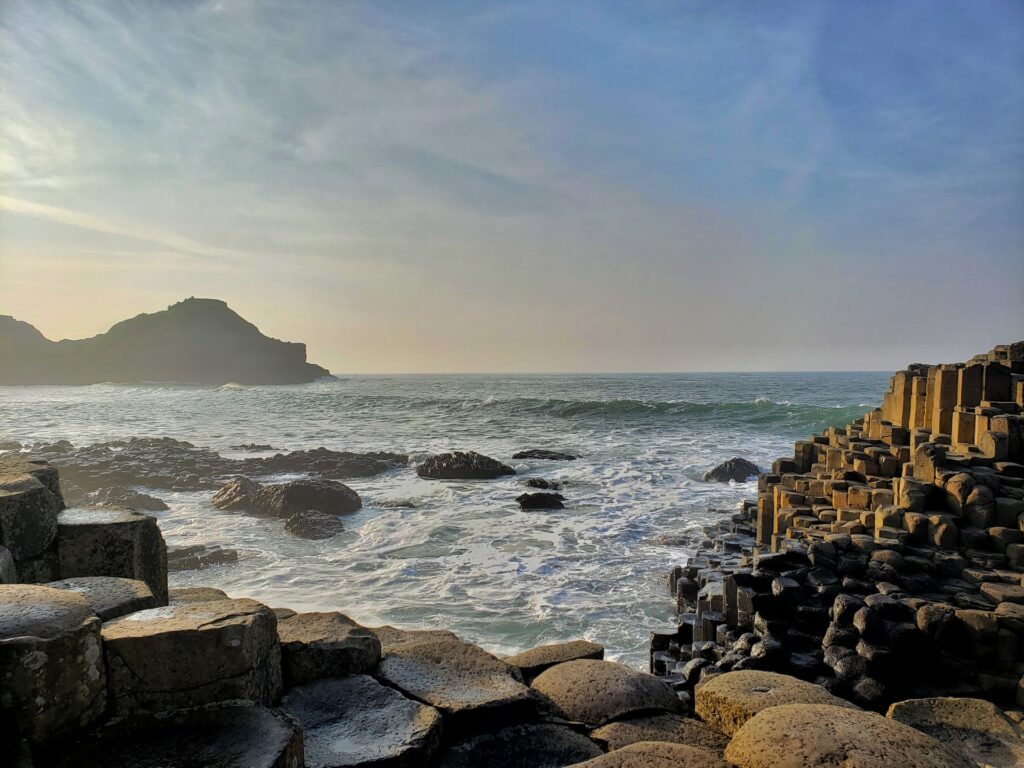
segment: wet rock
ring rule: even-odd
[[[219,509],[242,511],[263,515],[288,518],[298,513],[314,511],[330,515],[350,514],[362,508],[361,498],[351,488],[339,482],[329,480],[305,479],[264,486],[242,476],[228,482],[212,497],[212,503]]]
[[[578,660],[554,666],[539,675],[533,682],[532,688],[547,698],[559,714],[569,720],[586,723],[593,728],[630,714],[648,711],[677,711],[680,703],[671,688],[654,676],[636,671],[617,663],[593,660]]]
[[[158,498],[125,486],[115,486],[92,491],[84,495],[79,504],[86,506],[96,506],[123,509],[133,509],[139,511],[164,511],[169,509],[166,503]]]
[[[972,764],[934,739],[914,729],[874,713],[824,704],[784,704],[762,710],[736,731],[724,752],[725,759],[739,768],[832,768],[836,766],[913,766],[917,768],[971,768]]]
[[[760,468],[751,462],[739,457],[734,457],[710,470],[703,475],[703,480],[714,482],[744,482],[760,473]]]
[[[281,708],[300,722],[304,735],[306,765],[327,768],[338,766],[372,766],[376,768],[407,768],[430,764],[441,741],[442,717],[436,709],[405,697],[397,691],[382,685],[366,674],[319,680],[294,688],[282,699]]]
[[[664,713],[665,714],[643,715],[623,720],[614,721],[591,732],[591,738],[605,746],[608,751],[613,751],[638,742],[649,741],[679,743],[701,748],[720,754],[729,740],[729,737],[711,728],[700,720],[676,714]]]
[[[344,530],[344,524],[335,516],[311,510],[302,510],[291,515],[285,522],[285,530],[296,537],[311,540],[321,540],[333,537]]]
[[[837,698],[821,687],[789,676],[765,671],[746,670],[722,674],[696,690],[695,712],[711,727],[726,734],[733,734],[751,718],[763,710],[785,704],[824,704],[855,709],[854,705]]]
[[[323,613],[299,613],[278,621],[277,629],[281,645],[282,671],[285,687],[301,685],[319,678],[372,672],[381,659],[381,644],[375,633],[337,612]]]
[[[603,753],[590,739],[564,726],[553,724],[522,724],[508,727],[493,733],[479,735],[449,749],[438,763],[439,768],[509,768],[513,766],[529,766],[533,768],[558,768],[578,764]]]
[[[417,473],[420,477],[434,479],[493,479],[506,475],[517,474],[514,469],[494,459],[472,451],[468,452],[453,451],[431,457],[417,467]]]
[[[139,768],[149,765],[164,768],[195,768],[199,766],[222,768],[302,768],[304,764],[302,731],[291,717],[260,706],[242,703],[217,704],[155,715],[137,716],[111,724],[75,742],[57,747],[36,764],[38,768]]]
[[[169,590],[169,605],[182,605],[191,603],[208,602],[214,602],[226,599],[229,599],[227,593],[219,589],[207,587],[197,587],[193,588],[178,588]]]
[[[157,607],[158,603],[148,586],[142,581],[123,578],[98,576],[96,577],[77,577],[51,582],[47,586],[57,589],[63,589],[80,594],[86,601],[90,608],[103,622],[130,613]]]
[[[234,445],[230,446],[231,450],[261,452],[275,450],[270,444],[246,443],[244,444]]]
[[[505,657],[504,661],[519,670],[525,680],[529,683],[538,675],[547,669],[558,664],[581,659],[591,659],[602,660],[604,656],[604,649],[602,645],[582,640],[540,646],[509,657]]]
[[[251,600],[230,600],[185,603],[130,614],[104,624],[102,633],[112,707],[119,715],[143,711],[164,711],[235,699],[272,704],[281,693],[281,654],[276,629],[277,620],[270,608]]]
[[[531,449],[514,453],[512,459],[533,459],[557,461],[573,461],[580,457],[573,454],[542,449]]]
[[[233,549],[223,548],[218,545],[208,544],[169,548],[167,552],[167,565],[168,571],[175,572],[206,569],[218,565],[238,562],[238,552]]]
[[[887,717],[912,727],[938,740],[951,749],[961,753],[978,765],[1006,768],[1024,765],[1024,737],[1019,727],[992,703],[981,699],[961,698],[925,698],[898,702],[889,707]]]
[[[528,478],[525,483],[528,487],[547,490],[557,491],[561,489],[561,484],[555,481],[549,480],[542,478]]]
[[[638,742],[579,764],[575,768],[682,768],[730,768],[718,755],[708,750],[681,744],[659,742]]]
[[[143,580],[161,605],[167,603],[167,556],[165,543],[155,519],[137,512],[125,510],[72,509],[61,512],[58,518],[57,552],[59,578],[64,579],[82,576],[108,576]]]
[[[106,702],[106,677],[100,639],[100,622],[82,596],[74,592],[36,585],[11,584],[0,587],[0,722],[11,723],[25,737],[32,741],[40,741],[69,733],[88,725],[103,713]]]
[[[519,721],[535,710],[535,700],[530,691],[520,680],[516,669],[476,646],[463,641],[447,631],[405,632],[386,627],[376,630],[384,652],[376,676],[407,695],[437,708],[444,715],[446,735],[455,737]]]
[[[564,509],[564,496],[558,493],[535,492],[522,494],[515,499],[522,509]]]
[[[57,531],[57,516],[64,507],[63,498],[60,493],[57,470],[45,462],[28,460],[18,457],[1,456],[0,461],[0,542],[11,554],[14,560],[19,566],[42,556],[51,548]]]

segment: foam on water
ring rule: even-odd
[[[238,456],[229,446],[256,441],[285,451],[322,446],[338,450],[389,450],[407,452],[416,460],[446,449],[476,450],[506,461],[519,449],[541,447],[583,454],[577,462],[516,461],[517,476],[483,482],[427,481],[406,467],[372,478],[347,481],[364,499],[364,509],[345,519],[346,531],[330,541],[305,541],[284,533],[282,521],[257,519],[213,509],[209,493],[156,493],[171,507],[157,516],[170,546],[210,543],[240,550],[239,563],[171,576],[172,587],[207,585],[296,609],[340,609],[364,623],[450,628],[496,652],[511,653],[542,643],[584,637],[606,645],[610,656],[638,666],[645,664],[647,631],[672,620],[665,585],[666,569],[688,556],[685,549],[657,544],[656,537],[697,527],[754,493],[754,484],[713,484],[700,481],[701,472],[736,454],[766,466],[774,456],[792,453],[792,440],[859,416],[884,389],[886,373],[847,374],[696,374],[555,376],[360,376],[290,387],[192,387],[164,385],[0,388],[0,438],[28,442],[67,439],[80,444],[138,436],[169,436]],[[562,481],[566,510],[521,511],[514,502],[528,476]],[[395,501],[412,501],[416,509],[388,506]]]

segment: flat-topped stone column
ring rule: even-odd
[[[282,691],[280,656],[276,617],[271,609],[255,601],[244,598],[172,605],[133,613],[105,623],[102,632],[112,707],[119,715],[142,711],[158,712],[235,699],[264,704],[274,704]]]
[[[166,546],[155,518],[132,511],[123,510],[67,509],[57,517],[57,550],[59,575],[61,579],[85,576],[107,576],[142,580],[147,584],[160,605],[166,605],[168,600]]]
[[[106,677],[100,639],[100,621],[80,594],[39,585],[12,584],[0,586],[0,730],[9,725],[24,738],[38,742],[57,737],[88,725],[104,712],[106,701]],[[8,741],[1,749],[11,749]]]
[[[148,586],[143,581],[115,577],[93,576],[91,577],[76,577],[48,583],[48,587],[67,590],[81,595],[86,601],[90,608],[103,622],[131,613],[158,607],[157,601]]]
[[[57,469],[45,462],[14,458],[0,458],[0,544],[10,552],[21,578],[27,581],[50,580],[53,576],[52,547],[57,530],[57,517],[64,504],[59,487]]]

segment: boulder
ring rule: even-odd
[[[162,768],[304,768],[302,731],[291,717],[263,707],[244,703],[224,703],[152,715],[139,715],[112,723],[74,742],[56,747],[36,764],[38,768],[142,768],[152,766]]]
[[[759,474],[761,470],[758,466],[747,460],[739,457],[734,457],[704,473],[703,480],[713,482],[744,482]]]
[[[306,765],[312,768],[333,768],[343,766],[371,766],[375,768],[412,768],[430,763],[440,743],[443,719],[436,709],[405,697],[397,691],[382,685],[366,674],[347,677],[322,679],[294,688],[282,699],[281,708],[301,723],[305,742]]]
[[[235,699],[270,705],[278,699],[282,688],[279,644],[274,613],[264,605],[248,599],[226,600],[180,604],[133,613],[106,623],[102,632],[112,706],[118,715],[142,711],[164,711]]]
[[[160,605],[167,604],[167,557],[165,543],[155,519],[137,512],[124,510],[71,509],[61,512],[57,520],[57,550],[59,579],[83,576],[108,576],[142,580],[147,584]]]
[[[1001,710],[989,701],[967,698],[922,698],[893,703],[888,709],[887,717],[912,727],[938,740],[952,750],[959,752],[980,766],[990,766],[994,768],[1011,768],[1024,765],[1024,734]]]
[[[376,676],[407,695],[439,709],[445,717],[446,737],[455,737],[520,721],[535,711],[535,699],[530,690],[521,681],[517,670],[479,647],[466,642],[445,631],[403,632],[389,628],[380,628],[377,632],[382,644],[384,655],[378,667]]]
[[[505,662],[517,668],[528,683],[538,675],[547,669],[558,664],[581,659],[591,659],[602,660],[604,656],[604,647],[598,644],[581,640],[540,646],[506,658]]]
[[[561,489],[561,485],[559,482],[541,478],[530,478],[525,481],[526,486],[537,489],[546,490],[557,491]]]
[[[560,493],[542,492],[520,494],[516,499],[522,509],[564,509],[564,497]]]
[[[972,763],[932,738],[910,727],[872,712],[838,707],[828,704],[795,704],[768,707],[747,720],[734,734],[724,753],[725,759],[739,768],[834,768],[840,766],[855,768],[878,766],[912,766],[916,768],[972,768]]]
[[[80,503],[85,506],[97,506],[124,509],[133,509],[139,511],[165,511],[170,508],[160,499],[126,486],[114,486],[94,490],[84,495]]]
[[[652,675],[646,674],[617,663],[597,660],[577,660],[553,666],[539,675],[531,684],[534,690],[546,697],[557,713],[567,719],[596,727],[631,714],[648,711],[677,711],[680,706],[679,699],[668,685]]]
[[[104,712],[106,701],[106,677],[100,638],[101,623],[82,596],[74,592],[39,585],[9,584],[0,587],[0,724],[11,723],[21,736],[35,742],[61,736],[87,726]],[[10,749],[10,744],[5,742],[4,749]]]
[[[85,599],[90,608],[103,622],[126,614],[157,607],[158,603],[148,586],[143,581],[114,577],[94,576],[96,577],[77,577],[50,582],[47,586],[78,593]]]
[[[648,741],[677,743],[701,748],[720,755],[730,738],[718,732],[699,720],[672,713],[642,715],[624,720],[614,721],[590,732],[591,738],[611,751],[617,750],[634,743]]]
[[[310,540],[321,540],[331,538],[344,530],[344,525],[338,517],[313,510],[302,510],[294,513],[286,520],[284,528],[287,532],[299,538]]]
[[[223,590],[207,587],[196,587],[192,588],[177,588],[169,590],[169,605],[181,605],[200,602],[211,602],[229,599],[228,595]]]
[[[298,613],[278,621],[277,629],[280,640],[283,678],[286,687],[301,685],[320,678],[345,675],[371,673],[381,659],[381,644],[373,631],[359,625],[340,612],[325,613]]]
[[[513,454],[512,459],[533,459],[557,461],[572,461],[580,457],[576,455],[564,452],[554,451],[543,449],[529,449]]]
[[[335,516],[353,513],[363,507],[359,495],[346,485],[337,481],[311,478],[270,485],[262,485],[244,477],[237,477],[222,486],[212,498],[212,502],[218,509],[244,511],[267,516],[288,518],[298,513],[313,511]]]
[[[590,739],[562,725],[541,723],[514,725],[495,732],[479,735],[449,749],[439,762],[438,768],[511,768],[520,766],[532,768],[563,768],[598,756],[603,753]]]
[[[748,720],[762,710],[784,704],[822,704],[857,709],[854,705],[834,696],[822,687],[793,677],[772,672],[753,670],[743,670],[722,674],[696,689],[695,709],[698,716],[711,727],[726,734],[733,734]]]
[[[730,768],[719,755],[707,750],[682,744],[650,741],[635,743],[609,753],[578,764],[576,768]]]
[[[57,469],[43,461],[31,461],[23,458],[2,456],[0,460],[0,542],[11,554],[20,571],[32,570],[31,562],[40,558],[52,547],[57,530],[57,517],[64,504],[60,491]]]
[[[170,548],[167,552],[167,563],[168,571],[173,572],[196,570],[202,570],[217,565],[238,562],[238,552],[233,549],[223,548],[218,545],[210,544],[201,544]]]
[[[452,452],[436,455],[427,459],[417,467],[417,473],[420,477],[432,479],[494,479],[501,476],[517,474],[514,469],[496,460],[473,451],[468,452],[452,451]]]

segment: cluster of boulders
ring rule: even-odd
[[[76,447],[66,440],[31,446],[32,456],[49,462],[60,470],[65,497],[70,504],[91,503],[122,506],[135,500],[125,500],[124,496],[133,493],[132,486],[181,491],[215,489],[232,476],[261,477],[284,474],[299,474],[317,478],[356,478],[373,476],[388,470],[409,465],[405,454],[381,452],[358,453],[333,451],[323,448],[240,459],[226,458],[211,449],[197,447],[189,442],[166,438],[135,438]],[[270,446],[238,446],[247,449]],[[135,507],[156,510],[157,506]]]
[[[882,407],[851,424],[797,443],[794,457],[776,460],[772,472],[758,476],[758,502],[746,502],[743,513],[713,529],[694,559],[673,569],[668,582],[680,612],[678,626],[652,637],[652,669],[686,690],[723,671],[750,669],[784,671],[815,683],[862,706],[881,710],[891,702],[911,696],[955,695],[980,697],[1005,706],[1024,706],[1024,463],[1021,410],[1024,405],[1024,344],[1001,347],[964,365],[914,366],[895,375]]]
[[[274,484],[264,485],[245,477],[238,477],[225,484],[212,498],[213,505],[220,509],[285,519],[285,531],[302,538],[313,539],[329,538],[343,530],[343,525],[337,516],[355,513],[362,507],[362,500],[355,491],[340,482],[310,478]]]
[[[516,470],[510,466],[490,457],[474,452],[451,451],[428,458],[417,467],[418,476],[433,479],[464,479],[471,480],[492,479],[516,474]],[[540,478],[529,478],[526,483],[529,487],[543,490],[523,493],[515,499],[522,509],[563,509],[565,497],[558,492],[560,485],[556,482]],[[513,459],[533,459],[549,461],[576,461],[577,455],[544,449],[531,449],[518,452],[513,455]]]

